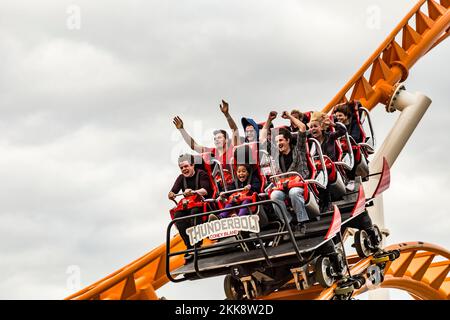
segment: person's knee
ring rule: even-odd
[[[179,212],[175,212],[174,215],[174,219],[180,218],[180,217],[184,216],[184,212],[182,211],[177,211]]]
[[[273,200],[279,200],[283,201],[285,196],[284,197],[284,193],[280,191],[277,190],[272,192],[270,197],[272,201]]]
[[[303,199],[303,189],[301,188],[293,188],[289,190],[289,195],[291,198],[294,197]]]

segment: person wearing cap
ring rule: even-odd
[[[245,131],[245,143],[248,143],[259,142],[260,129],[259,126],[253,119],[244,117],[241,120],[242,125]]]
[[[256,121],[251,118],[244,117],[240,120],[245,133],[244,143],[250,143],[259,142],[259,134],[261,127]],[[225,116],[228,122],[229,126],[233,133],[233,146],[237,146],[241,144],[239,137],[239,130],[234,120],[229,113],[229,104],[222,100],[222,104],[220,108],[222,112]]]

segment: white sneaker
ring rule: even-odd
[[[210,214],[208,220],[208,222],[213,222],[211,221],[219,220],[219,219],[216,215],[212,214]]]
[[[355,187],[355,182],[352,180],[350,180],[346,186],[346,189],[350,191],[354,191]]]

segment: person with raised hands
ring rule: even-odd
[[[282,114],[282,118],[290,121],[299,128],[298,138],[294,145],[291,132],[286,128],[281,128],[275,138],[275,141],[278,148],[278,153],[275,157],[277,167],[277,171],[283,173],[296,172],[304,179],[309,178],[309,170],[307,162],[306,145],[306,126],[298,119],[291,114],[285,110]],[[289,196],[298,223],[292,225],[293,229],[299,232],[304,233],[306,229],[305,224],[309,219],[305,206],[304,191],[302,187],[294,187],[285,192],[283,188],[275,187],[270,196],[271,200],[277,200],[282,205],[284,205],[284,200]],[[269,114],[268,121],[273,121],[277,117],[277,113],[273,111]],[[275,211],[281,220],[283,220],[283,216],[278,206],[274,205]],[[289,216],[289,223],[292,223],[293,217]]]
[[[184,140],[189,146],[193,150],[201,154],[209,152],[209,153],[223,164],[230,164],[233,153],[233,149],[234,145],[230,140],[228,135],[226,131],[221,129],[213,131],[214,139],[214,148],[210,147],[206,147],[198,144],[185,129],[183,120],[179,116],[173,117],[173,123],[177,129],[178,129]],[[220,108],[225,114],[225,111],[228,112],[228,105],[224,100]]]

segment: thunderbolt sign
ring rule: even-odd
[[[240,231],[249,231],[255,233],[260,233],[259,216],[255,215],[245,215],[247,216],[242,216],[217,220],[192,227],[187,229],[186,232],[188,235],[190,240],[190,244],[194,245],[199,242],[205,238],[216,239],[237,235]]]

